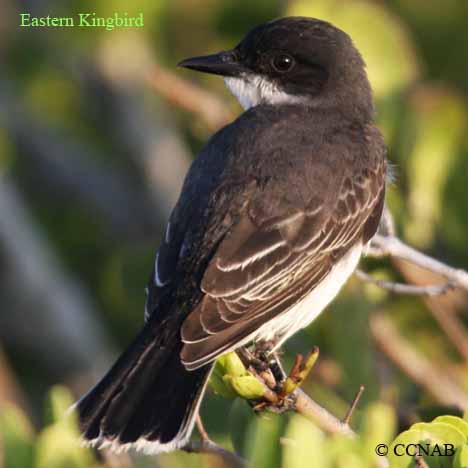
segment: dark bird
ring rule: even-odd
[[[221,76],[246,111],[233,122],[217,132],[201,151],[189,170],[179,199],[169,219],[149,283],[144,328],[101,381],[77,403],[83,438],[93,445],[141,449],[151,454],[184,446],[189,439],[215,358],[256,340],[274,340],[277,347],[296,332],[309,324],[330,302],[356,268],[364,248],[377,230],[383,208],[385,191],[386,151],[382,136],[374,124],[373,98],[362,58],[347,34],[327,22],[303,17],[289,17],[262,24],[251,31],[233,50],[182,60],[180,66]]]

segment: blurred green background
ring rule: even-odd
[[[31,441],[49,420],[42,411],[51,385],[64,384],[78,397],[97,379],[142,325],[146,283],[165,224],[189,164],[214,129],[241,110],[220,79],[175,68],[180,59],[233,47],[250,28],[264,21],[287,15],[312,16],[331,21],[349,33],[365,58],[376,99],[378,124],[385,136],[395,175],[387,197],[401,237],[408,243],[458,268],[468,267],[468,192],[465,179],[468,173],[468,59],[468,2],[459,0],[256,0],[71,0],[0,0],[0,339],[0,423],[23,434],[0,446],[0,466],[24,468],[34,457]],[[352,426],[388,439],[417,420],[454,412],[452,400],[438,397],[423,383],[403,369],[385,347],[393,332],[432,369],[442,385],[448,381],[466,395],[468,391],[468,310],[466,296],[456,291],[441,298],[427,299],[390,294],[353,278],[339,297],[313,325],[286,344],[284,358],[287,368],[295,355],[319,345],[322,357],[304,389],[340,419],[360,384],[367,386]],[[209,391],[201,410],[210,436],[225,447],[240,450],[256,467],[305,466],[315,457],[315,466],[374,466],[341,446],[347,457],[318,460],[326,442],[313,426],[290,416],[255,417],[244,401],[227,401]],[[144,14],[145,28],[105,30],[96,28],[20,28],[19,12],[38,16],[74,16],[80,12]],[[116,460],[72,457],[58,466],[197,467],[226,466],[217,457],[179,453],[154,457],[122,457]],[[381,278],[422,283],[441,282],[440,278],[406,264],[366,259],[363,268]],[[205,112],[189,100],[202,91],[209,93]],[[368,429],[373,414],[383,414],[377,429]],[[298,446],[306,432],[310,448],[301,453]],[[8,457],[8,446],[27,458]],[[53,466],[47,457],[33,466]],[[11,409],[11,405],[21,409],[21,417]]]

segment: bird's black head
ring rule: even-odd
[[[178,65],[192,69],[224,76],[227,85],[236,96],[245,109],[258,104],[283,104],[300,103],[323,109],[336,107],[363,117],[371,118],[373,113],[372,97],[363,60],[347,34],[327,22],[311,18],[297,17],[288,17],[263,24],[255,28],[232,50],[206,56],[196,57],[184,60]]]

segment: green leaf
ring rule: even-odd
[[[223,378],[225,372],[223,367],[216,361],[213,371],[210,377],[209,383],[214,392],[225,398],[229,399],[236,398],[238,395],[233,389],[229,382]]]
[[[426,433],[426,437],[432,440],[438,440],[445,441],[452,444],[457,448],[465,443],[466,439],[465,435],[457,428],[450,424],[445,423],[441,422],[433,422],[429,423],[418,423],[414,424],[411,428],[413,430],[417,430]]]
[[[411,430],[407,430],[398,435],[389,448],[388,457],[390,464],[391,468],[408,468],[413,467],[414,459],[405,453],[405,449],[408,445],[412,444],[416,444],[420,441],[422,436],[420,431]]]
[[[445,449],[444,444],[452,444],[456,449],[464,444],[465,436],[456,428],[451,425],[444,423],[416,423],[409,430],[402,433],[394,440],[389,449],[389,460],[392,468],[408,468],[413,467],[414,463],[413,452],[417,449],[410,444],[421,444],[426,448],[426,444],[430,444],[429,451],[433,456],[423,455],[426,462],[430,467],[445,468],[450,468],[452,462],[451,457],[445,456],[440,456],[432,451],[437,446],[442,453]],[[410,455],[405,452],[405,447],[409,447]]]
[[[453,468],[468,468],[468,445],[466,444],[458,449],[457,450],[454,459],[453,464]]]
[[[223,375],[227,374],[234,377],[241,376],[245,375],[247,371],[241,360],[235,352],[231,352],[224,355],[217,359],[216,363],[218,364],[219,368],[223,371]]]
[[[458,417],[451,415],[444,415],[438,417],[433,420],[433,422],[436,422],[445,423],[453,426],[462,432],[465,436],[465,442],[468,443],[468,422]]]
[[[236,377],[232,377],[227,375],[223,378],[230,383],[235,392],[242,398],[250,400],[254,400],[262,397],[265,392],[265,387],[255,376],[251,375],[247,375]]]
[[[215,366],[210,383],[216,393],[227,398],[231,398],[239,396],[245,399],[257,399],[264,395],[265,389],[264,385],[252,374],[245,368],[242,362],[236,353],[232,352],[222,356],[217,360]]]
[[[342,29],[350,35],[366,62],[369,76],[375,95],[379,98],[396,92],[415,80],[419,73],[418,60],[410,37],[407,30],[398,18],[391,14],[381,3],[359,0],[297,0],[292,2],[287,11],[288,15],[306,16],[319,18],[330,22]]]
[[[21,411],[12,405],[6,405],[0,414],[0,447],[3,443],[4,468],[29,468],[33,466],[33,442],[34,436],[32,428],[29,422]]]

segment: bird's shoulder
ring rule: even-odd
[[[263,106],[255,107],[245,112],[233,122],[217,132],[202,149],[188,172],[177,204],[172,214],[170,222],[174,233],[176,229],[185,235],[196,234],[201,242],[200,234],[206,233],[214,240],[227,229],[247,202],[251,209],[252,216],[256,211],[259,223],[263,217],[273,217],[294,207],[304,208],[320,199],[334,198],[344,177],[352,177],[355,169],[360,170],[360,159],[372,151],[366,147],[367,140],[373,141],[373,137],[366,138],[364,128],[348,129],[326,116],[314,115],[300,106]]]
[[[361,123],[349,119],[338,112],[320,110],[298,105],[277,106],[269,105],[258,105],[241,114],[235,121],[220,130],[207,142],[194,162],[187,177],[184,189],[194,186],[198,190],[201,181],[210,182],[210,190],[218,183],[225,187],[229,180],[236,181],[254,176],[258,179],[271,177],[275,178],[289,176],[300,179],[319,176],[326,166],[341,170],[359,170],[362,166],[377,164],[385,157],[385,144],[379,131],[371,122]]]

